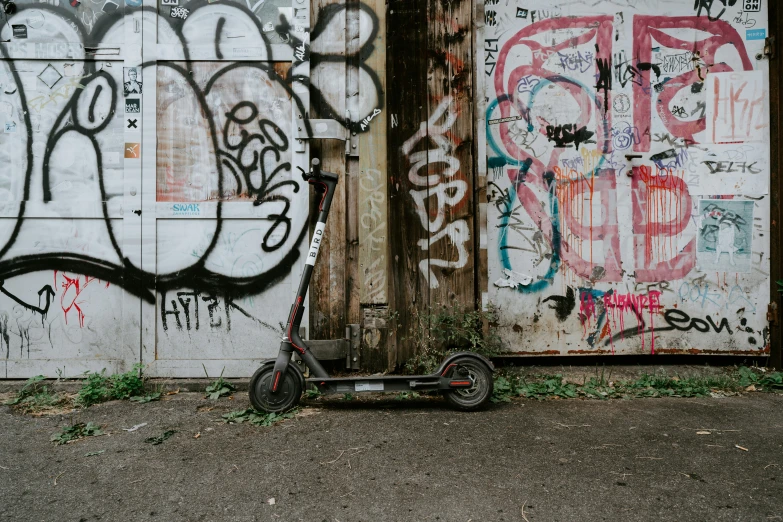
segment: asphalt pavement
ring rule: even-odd
[[[222,414],[250,406],[244,392],[231,399],[208,401],[199,393],[179,393],[148,404],[115,401],[95,406],[77,413],[44,417],[21,416],[5,405],[0,408],[0,520],[19,521],[475,521],[783,521],[783,395],[749,393],[733,397],[688,399],[580,400],[517,400],[474,413],[453,412],[441,399],[396,400],[392,397],[347,401],[342,398],[310,400],[296,417],[269,427],[222,423]],[[49,439],[62,425],[90,421],[100,424],[107,434],[56,447]],[[144,441],[170,431],[176,432],[157,446]]]

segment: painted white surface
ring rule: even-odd
[[[486,1],[482,77],[487,103],[485,128],[489,203],[488,210],[489,302],[500,308],[501,333],[510,351],[535,354],[658,353],[689,351],[761,354],[766,343],[766,309],[769,296],[769,195],[768,61],[756,58],[765,44],[755,31],[767,29],[766,1],[759,12],[743,12],[742,1],[728,8],[720,2],[552,0],[543,10],[539,1],[512,2]],[[509,284],[508,270],[532,276],[530,284]],[[734,264],[724,248],[733,236]],[[626,154],[642,155],[634,170]],[[720,78],[722,89],[716,96],[714,78]],[[740,219],[732,209],[751,213]],[[714,249],[723,242],[723,254]]]

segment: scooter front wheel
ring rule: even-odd
[[[300,401],[302,390],[300,380],[291,368],[287,369],[276,393],[271,392],[272,387],[273,365],[264,365],[255,372],[250,381],[249,394],[251,404],[256,410],[271,413],[278,413],[286,411],[296,406]]]
[[[452,362],[456,365],[450,374],[454,378],[468,378],[472,383],[471,387],[451,390],[444,392],[445,397],[452,406],[464,411],[471,411],[481,408],[492,396],[494,385],[492,372],[487,365],[473,357],[459,357]]]

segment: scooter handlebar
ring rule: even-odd
[[[320,166],[320,160],[317,158],[313,158],[311,162],[312,170],[309,172],[304,172],[302,175],[305,181],[326,179],[331,180],[336,182],[338,178],[336,174],[331,173],[327,172],[322,172]]]

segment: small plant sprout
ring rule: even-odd
[[[219,377],[219,378],[208,385],[205,390],[207,395],[204,397],[212,400],[216,400],[224,396],[229,396],[236,391],[236,387],[231,383],[223,379],[223,373],[225,369],[224,367]],[[206,368],[202,363],[205,373],[209,379]]]

